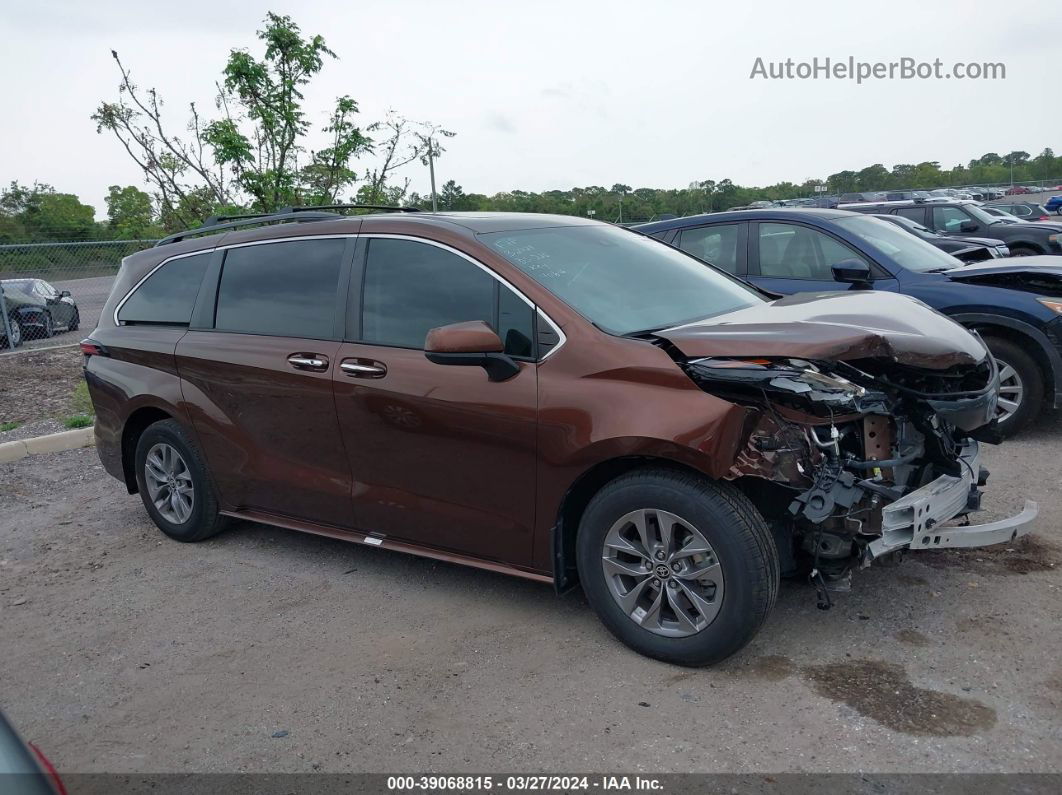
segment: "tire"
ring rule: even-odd
[[[80,320],[79,311],[75,308],[73,315],[68,326],[68,331],[74,331],[78,330],[80,324]]]
[[[144,430],[137,443],[135,454],[135,470],[138,489],[148,514],[161,531],[172,539],[183,542],[199,542],[215,535],[226,527],[227,519],[220,515],[214,485],[202,454],[185,429],[176,420],[165,420],[154,423]],[[166,485],[160,487],[158,474],[174,476],[172,480],[180,485],[181,496],[175,501],[172,497],[173,489]],[[175,460],[167,450],[178,455],[179,461]],[[149,456],[152,466],[149,470]]]
[[[1030,423],[1040,412],[1044,393],[1044,377],[1042,371],[1035,361],[1021,346],[1010,340],[998,337],[985,337],[984,341],[996,360],[1000,371],[1000,397],[999,430],[1005,436],[1012,436]],[[1004,399],[1018,404],[1016,410],[1002,403]]]
[[[9,322],[11,331],[11,335],[14,339],[9,341],[5,335],[4,347],[9,350],[13,350],[21,346],[24,340],[24,335],[21,325],[15,317],[10,317]],[[0,330],[3,330],[2,319],[0,319]]]
[[[1034,256],[1040,254],[1040,252],[1030,246],[1022,245],[1010,247],[1010,254],[1015,257]]]
[[[705,666],[721,661],[745,646],[762,626],[776,599],[780,576],[779,555],[766,523],[747,497],[728,484],[719,484],[694,474],[656,467],[637,470],[611,481],[590,501],[579,527],[576,547],[579,575],[586,597],[605,626],[621,641],[642,655],[685,666]],[[707,555],[675,555],[660,561],[655,555],[629,554],[623,546],[626,535],[644,539],[634,518],[647,511],[649,546],[664,536],[652,528],[670,525],[675,545],[697,543],[696,533],[708,544]],[[628,606],[634,593],[634,611],[621,607],[619,590],[629,585]],[[638,568],[637,576],[616,575],[617,567]],[[707,609],[697,610],[690,589],[694,589]],[[707,576],[694,580],[690,574],[704,572]],[[612,555],[614,564],[603,561]]]
[[[40,339],[48,339],[54,336],[54,322],[50,313],[51,312],[44,312],[43,322],[40,333]]]

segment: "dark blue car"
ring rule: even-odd
[[[890,290],[913,296],[981,334],[1000,365],[1001,385],[998,420],[1001,433],[1010,434],[1027,424],[1044,405],[1062,406],[1062,256],[1038,256],[994,260],[969,266],[892,224],[870,216],[845,210],[776,208],[684,217],[640,225],[635,230],[666,242],[766,290],[782,294],[858,289]]]
[[[1062,216],[1062,195],[1055,195],[1048,199],[1044,206],[1048,211],[1053,212]]]

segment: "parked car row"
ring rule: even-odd
[[[956,317],[986,334],[983,339],[929,307],[956,308],[958,291],[979,291],[977,306],[1013,306],[1046,334],[1058,309],[1007,282],[1030,268],[997,277],[993,264],[968,266],[888,221],[845,211],[768,209],[677,219],[643,230],[677,248],[623,228],[569,216],[400,212],[351,217],[338,206],[214,224],[174,235],[124,261],[96,328],[82,344],[100,459],[169,537],[186,542],[209,538],[233,516],[526,577],[566,590],[579,583],[600,619],[620,640],[644,654],[688,666],[715,663],[755,636],[774,604],[781,574],[811,576],[825,605],[858,568],[903,550],[980,546],[1012,540],[1030,530],[1037,506],[990,524],[949,525],[977,510],[988,474],[979,464],[979,440],[992,440],[1034,390],[1027,349],[985,319]]]
[[[1001,384],[997,415],[1001,434],[1012,434],[1032,420],[1044,405],[1062,408],[1062,257],[1037,255],[1062,253],[1062,225],[1032,224],[1000,224],[972,201],[945,204],[861,205],[859,213],[847,210],[753,210],[679,218],[639,226],[634,229],[677,247],[759,287],[778,294],[875,289],[911,295],[979,333],[999,363]],[[985,247],[1008,247],[1012,257],[967,265],[948,252],[935,233],[966,246],[976,233],[992,238]]]
[[[1014,185],[1007,188],[994,188],[970,187],[961,189],[945,188],[930,190],[907,190],[856,192],[826,195],[797,199],[757,202],[745,206],[728,208],[732,210],[743,209],[764,209],[768,207],[816,207],[829,209],[860,203],[876,203],[902,201],[913,201],[930,203],[960,201],[994,202],[1005,197],[1062,190],[1062,186],[1047,188]],[[1062,212],[1062,196],[1052,198],[1048,205],[1049,212]]]
[[[7,324],[0,316],[0,349],[18,348],[26,340],[47,339],[62,331],[76,331],[80,325],[80,313],[75,301],[68,290],[60,291],[44,280],[32,278],[0,280],[4,305],[7,311]]]

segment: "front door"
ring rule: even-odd
[[[176,352],[184,397],[225,507],[252,510],[350,528],[350,470],[339,431],[331,377],[337,363],[341,337],[336,318],[345,239],[333,238],[252,245],[227,250],[221,268],[213,328],[193,328],[180,340]]]
[[[749,275],[747,280],[764,289],[786,295],[801,292],[814,292],[848,290],[852,285],[835,281],[831,266],[846,260],[857,259],[867,263],[873,274],[876,267],[864,256],[847,244],[819,230],[801,224],[774,222],[761,222],[752,225]],[[897,280],[890,278],[873,280],[873,288],[879,290],[897,290]]]
[[[354,524],[360,529],[442,549],[518,564],[530,564],[534,520],[537,408],[537,366],[534,361],[534,309],[483,266],[448,248],[411,239],[368,238],[356,258],[351,285],[364,285],[361,292],[352,288],[348,341],[339,346],[338,367],[333,370],[337,413],[352,471]],[[426,334],[433,327],[481,319],[496,329],[521,371],[507,381],[491,382],[480,367],[438,365],[428,361],[423,351]]]

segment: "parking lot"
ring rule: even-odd
[[[802,582],[786,582],[766,627],[743,652],[712,670],[681,669],[640,657],[609,637],[578,592],[557,598],[548,587],[475,570],[244,522],[199,546],[169,542],[151,525],[138,499],[104,473],[91,449],[33,457],[0,467],[0,622],[0,701],[13,721],[65,771],[573,771],[1062,771],[1062,526],[1062,475],[1058,463],[1062,416],[1049,414],[1015,440],[985,453],[992,475],[986,507],[993,517],[1017,511],[1026,497],[1040,501],[1038,532],[1010,547],[928,553],[856,574],[852,593],[836,595],[832,611],[816,610],[814,591]]]

